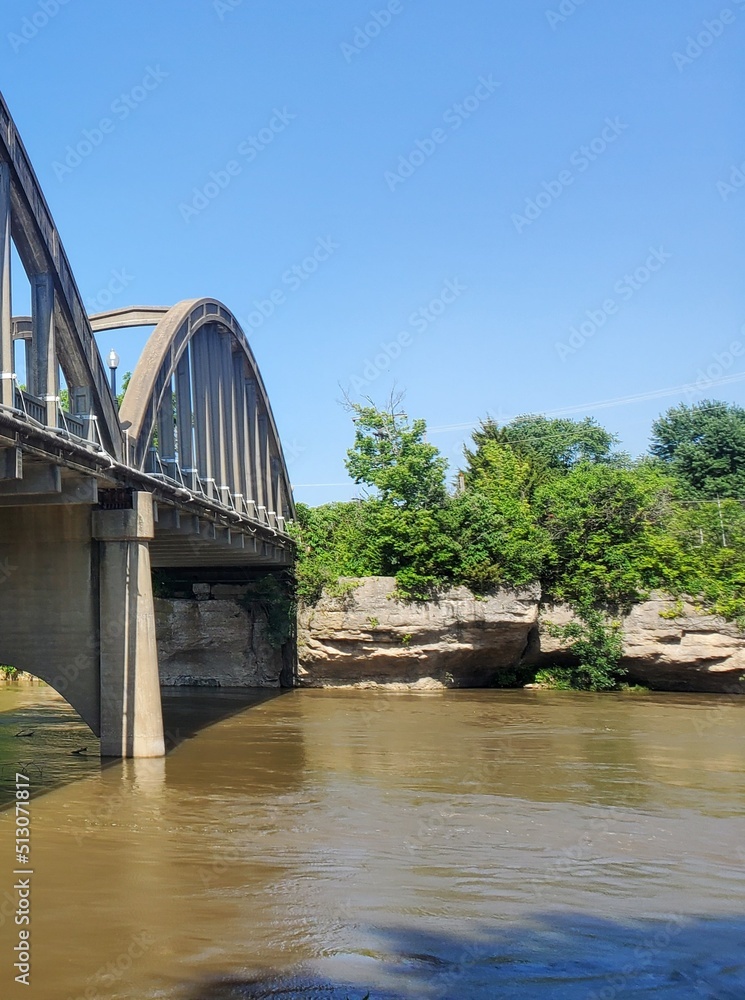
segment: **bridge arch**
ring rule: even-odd
[[[90,508],[81,504],[29,504],[24,506],[0,507],[0,563],[3,567],[4,577],[0,595],[0,661],[43,680],[59,693],[98,736],[101,722],[100,689],[100,618],[97,593],[90,583],[95,567]]]
[[[85,422],[90,437],[115,459],[121,458],[122,438],[115,401],[71,267],[44,195],[4,99],[0,96],[0,408],[31,414],[39,423],[55,431],[67,426],[60,404],[58,371],[60,367],[67,383],[73,417],[78,417],[81,431]],[[21,392],[14,371],[13,331],[11,296],[11,240],[15,247],[31,286],[32,303],[30,369],[27,373],[27,392]]]
[[[152,475],[162,476],[246,516],[283,530],[286,519],[294,517],[292,494],[284,456],[265,386],[246,336],[233,313],[214,298],[184,300],[166,312],[159,308],[139,307],[118,315],[116,326],[141,325],[149,319],[160,316],[133,373],[122,402],[120,417],[125,432],[128,464]]]

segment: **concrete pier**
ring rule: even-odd
[[[154,536],[153,498],[150,493],[138,492],[133,494],[133,510],[97,510],[93,512],[93,534],[99,544],[101,731],[101,755],[119,757],[157,757],[165,755],[149,547],[148,543]]]

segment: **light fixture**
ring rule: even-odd
[[[116,372],[120,362],[120,359],[116,351],[112,349],[108,356],[108,363],[110,371],[110,383],[112,395],[116,398],[117,391],[116,380]]]

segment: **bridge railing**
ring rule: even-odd
[[[15,395],[15,409],[43,427],[47,427],[47,410],[45,401],[24,390],[16,388]],[[73,415],[60,407],[58,411],[57,430],[66,431],[70,436],[78,438],[87,443],[98,443],[89,441],[91,429],[90,422],[86,417],[79,415]]]
[[[242,497],[238,500],[227,490],[216,493],[207,481],[202,478],[196,469],[182,469],[177,458],[163,458],[155,445],[149,449],[143,470],[154,478],[186,490],[243,517],[282,532],[285,532],[287,520],[283,515]],[[134,458],[133,451],[128,453]]]

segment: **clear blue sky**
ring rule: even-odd
[[[204,294],[219,297],[244,321],[264,375],[299,499],[312,503],[351,496],[356,488],[346,482],[343,459],[353,432],[339,401],[344,387],[383,401],[394,381],[406,391],[406,409],[429,422],[432,438],[456,465],[468,426],[482,417],[575,409],[605,422],[633,454],[646,449],[651,419],[681,394],[603,406],[586,405],[696,382],[702,369],[732,380],[687,397],[714,396],[742,403],[745,355],[715,360],[735,342],[745,344],[744,245],[745,190],[719,182],[745,182],[745,140],[742,127],[745,2],[565,0],[348,1],[222,0],[16,0],[0,10],[0,82],[40,178],[86,301],[106,305],[167,304]],[[99,346],[119,350],[123,370],[135,366],[146,332],[106,336]],[[67,155],[82,142],[80,162]]]

